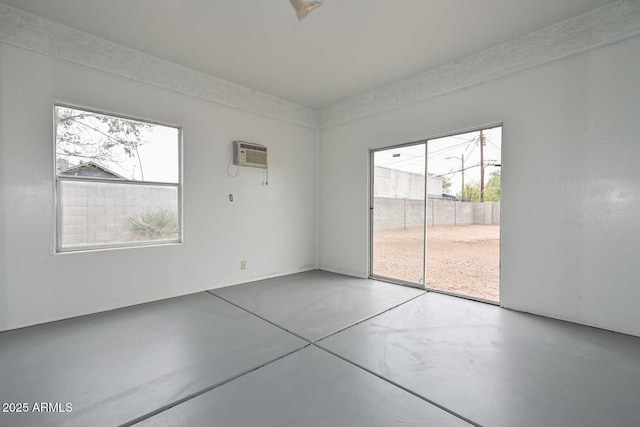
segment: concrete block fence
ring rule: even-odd
[[[434,199],[428,199],[427,204],[427,223],[428,227],[451,225],[500,225],[500,202],[462,202]],[[404,229],[424,226],[425,201],[405,198],[396,198],[374,197],[374,229],[378,230],[393,229]]]
[[[147,211],[164,209],[173,211],[177,214],[178,204],[178,196],[176,187],[165,187],[112,183],[97,183],[62,181],[62,223],[61,227],[62,235],[62,247],[69,247],[87,245],[98,245],[129,242],[134,241],[135,237],[130,220],[132,216],[143,214]]]

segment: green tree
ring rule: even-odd
[[[501,174],[498,170],[491,173],[489,180],[486,182],[484,192],[484,202],[501,202]],[[481,198],[480,186],[477,182],[476,184],[469,184],[465,185],[464,196],[462,200],[472,202],[480,202]]]
[[[142,164],[139,154],[138,148],[146,143],[145,134],[152,127],[147,124],[135,121],[107,115],[65,107],[57,106],[55,110],[56,138],[56,149],[57,161],[59,170],[66,164],[88,161],[95,161],[107,165],[111,163],[120,164],[127,158],[137,158],[142,179],[144,179]]]
[[[480,188],[479,184],[466,184],[464,190],[464,194],[462,199],[463,201],[474,202],[479,202],[480,200]]]
[[[491,173],[490,177],[485,186],[485,201],[500,202],[501,200],[501,171],[495,171]]]

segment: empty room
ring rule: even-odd
[[[0,426],[311,426],[638,427],[640,413],[640,0],[563,0],[543,3],[518,0],[181,0],[0,0]]]

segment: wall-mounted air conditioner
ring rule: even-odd
[[[240,141],[233,141],[233,164],[239,166],[245,166],[261,168],[267,168],[267,148],[262,145]]]

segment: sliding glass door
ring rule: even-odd
[[[370,197],[371,253],[371,277],[489,302],[499,303],[501,190],[502,140],[502,127],[498,126],[411,144],[375,150],[371,151],[371,193]]]
[[[442,191],[441,197],[430,196],[427,208],[427,266],[426,285],[428,289],[491,302],[499,302],[501,173],[501,155],[502,127],[495,127],[436,139],[428,140],[428,177],[439,180]]]
[[[371,276],[386,279],[418,287],[424,287],[425,268],[425,191],[426,144],[417,144],[372,151],[371,156],[372,172],[371,201]]]

